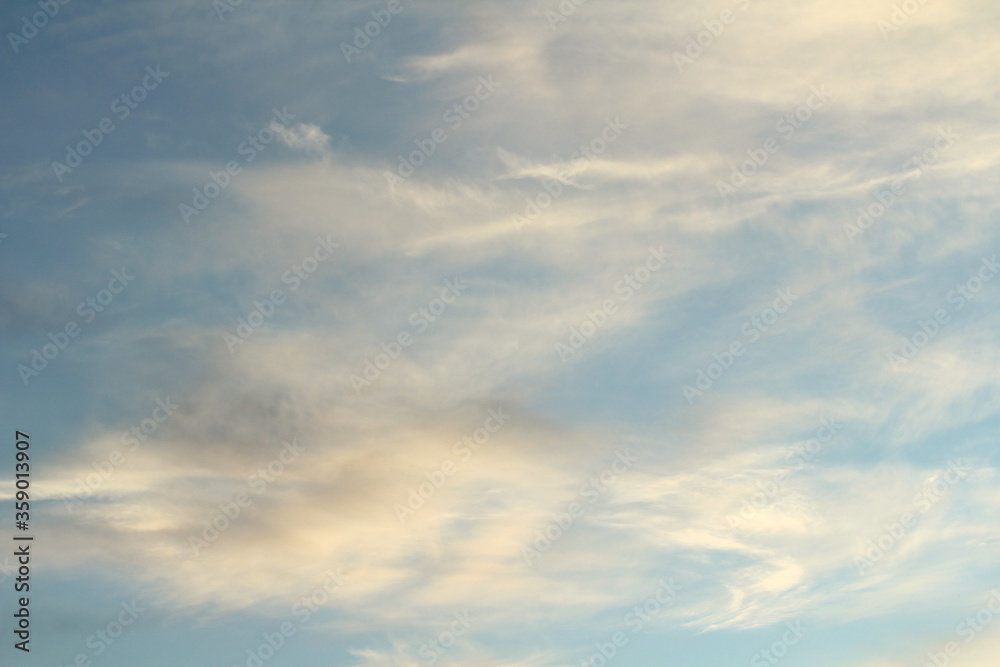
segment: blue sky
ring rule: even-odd
[[[991,667],[1000,648],[997,472],[999,267],[997,7],[984,1],[928,2],[580,2],[144,2],[5,3],[0,188],[0,410],[9,429],[31,433],[33,460],[32,652],[0,649],[15,664],[392,667],[435,664],[498,667],[773,665],[888,667],[929,664]],[[5,629],[16,606],[8,561],[0,560]],[[135,619],[108,643],[100,638],[131,608]],[[13,516],[11,484],[0,491]]]

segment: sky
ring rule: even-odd
[[[0,51],[0,414],[6,430],[0,459],[2,664],[69,667],[424,667],[726,666],[994,667],[1000,646],[1000,489],[997,476],[1000,365],[999,8],[987,0],[714,1],[169,0],[4,2]],[[16,535],[31,535],[30,652],[16,645]],[[30,530],[15,529],[16,431],[30,441]]]

